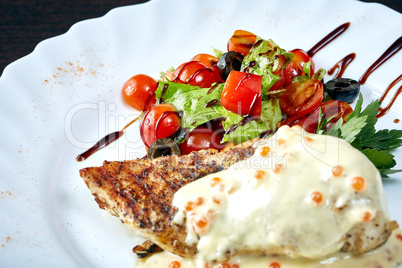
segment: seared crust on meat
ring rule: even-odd
[[[105,161],[101,167],[93,167],[81,169],[80,174],[89,188],[100,208],[108,211],[113,215],[118,217],[130,228],[145,238],[150,240],[165,250],[184,257],[192,257],[197,253],[196,245],[189,245],[185,244],[186,235],[185,226],[173,227],[170,223],[176,211],[171,205],[174,193],[186,184],[212,173],[226,169],[234,163],[252,156],[254,152],[253,139],[240,145],[230,147],[220,152],[216,150],[205,150],[182,156],[166,156],[151,160],[115,161],[111,162]]]

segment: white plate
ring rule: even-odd
[[[273,40],[285,49],[302,48],[307,50],[336,27],[348,21],[352,23],[348,31],[314,56],[317,66],[328,69],[347,54],[354,52],[358,55],[344,75],[356,79],[402,34],[402,15],[379,4],[367,4],[355,1],[309,0],[268,1],[260,0],[245,2],[240,0],[234,1],[169,1],[155,0],[145,4],[114,9],[102,18],[89,20],[74,25],[66,34],[41,42],[31,54],[8,66],[0,80],[0,120],[2,126],[0,159],[1,167],[0,190],[0,267],[132,267],[136,259],[130,249],[141,239],[126,229],[119,221],[100,210],[78,173],[79,168],[102,164],[103,160],[127,159],[145,155],[135,125],[123,138],[81,164],[75,161],[76,156],[106,134],[120,129],[134,116],[132,110],[124,106],[120,98],[120,90],[124,82],[134,74],[143,73],[158,76],[159,72],[180,64],[200,52],[212,53],[212,47],[225,49],[227,41],[235,29],[244,29]],[[386,86],[400,74],[401,51],[378,69],[362,88],[366,103],[380,96]],[[402,181],[400,173],[385,182],[391,217],[402,223],[401,202]],[[390,112],[379,121],[379,128],[402,128],[402,123],[396,124],[392,120],[402,117],[402,96]],[[402,168],[402,151],[395,152],[398,168]]]

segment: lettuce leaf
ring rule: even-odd
[[[281,68],[285,68],[287,64],[292,60],[293,54],[285,51],[275,44],[272,40],[268,40],[258,39],[254,45],[244,59],[241,67],[241,71],[262,76],[262,100],[267,99],[266,94],[271,87],[279,80],[279,76],[273,74],[273,71],[277,69],[280,61],[279,56],[282,55],[286,58],[286,63]]]
[[[217,101],[216,105],[220,106],[219,102],[224,84],[217,84],[213,90],[209,88],[202,88],[185,84],[170,82],[159,82],[159,85],[156,91],[156,99],[162,98],[163,103],[169,103],[175,106],[178,111],[182,111],[182,115],[181,119],[182,123],[182,128],[186,128],[190,131],[199,126],[211,120],[221,117],[223,116],[218,113],[214,106],[206,107],[211,101]],[[162,92],[165,85],[167,85],[167,89],[162,97]]]

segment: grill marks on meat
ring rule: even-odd
[[[89,188],[100,208],[108,211],[113,215],[119,217],[129,228],[158,245],[163,249],[184,257],[190,257],[195,255],[197,251],[196,247],[185,243],[186,235],[185,226],[178,227],[172,227],[170,223],[176,211],[171,205],[174,193],[186,184],[212,173],[226,169],[234,163],[252,156],[254,152],[253,141],[249,141],[240,145],[231,147],[219,152],[215,150],[205,150],[182,156],[166,156],[151,160],[115,161],[111,162],[105,161],[101,167],[91,167],[80,170],[80,174]]]

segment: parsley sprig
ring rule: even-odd
[[[391,169],[397,164],[394,158],[390,151],[402,146],[402,130],[398,130],[394,129],[390,130],[386,129],[378,130],[375,129],[375,125],[378,119],[376,117],[379,112],[380,102],[376,100],[372,102],[363,110],[362,109],[363,99],[361,93],[354,110],[348,117],[347,121],[343,124],[342,118],[325,133],[325,122],[322,123],[317,131],[318,134],[325,134],[330,135],[344,139],[367,156],[380,172],[382,177],[387,178],[389,174],[400,172],[402,172],[402,170]]]

